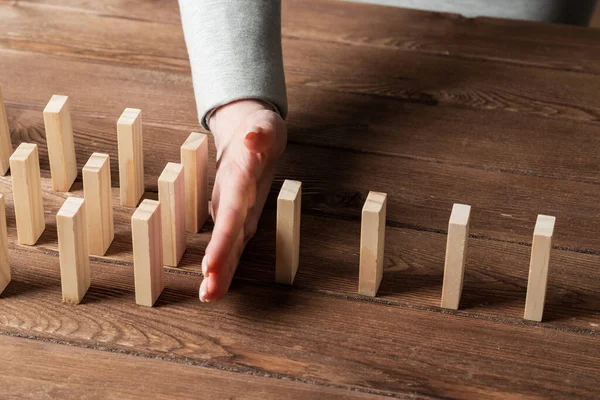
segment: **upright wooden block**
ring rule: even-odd
[[[88,249],[86,216],[84,199],[69,196],[63,204],[56,216],[60,265],[61,276],[62,296],[63,302],[72,303],[77,304],[81,302],[90,286],[90,265]]]
[[[208,140],[206,135],[200,133],[192,132],[182,146],[180,150],[181,158],[181,162],[184,166],[185,188],[185,211],[186,229],[188,232],[195,233],[199,232],[208,217]]]
[[[525,308],[524,319],[541,322],[543,314],[546,292],[550,254],[552,246],[552,239],[555,221],[555,216],[538,215],[534,231],[530,262],[529,274]]]
[[[88,227],[88,231],[93,233],[88,236],[88,244],[90,255],[103,256],[110,246],[114,238],[114,225],[111,188],[110,158],[108,154],[98,153],[93,153],[85,165],[82,171],[86,214]]]
[[[22,143],[10,157],[10,164],[12,179],[13,194],[18,240],[19,244],[31,245],[35,244],[45,229],[45,222],[38,152],[37,144]]]
[[[120,196],[121,205],[128,207],[136,207],[144,192],[144,170],[143,147],[142,122],[141,110],[135,109],[127,108],[120,117],[117,124],[118,153],[119,163],[119,174]]]
[[[161,212],[159,201],[144,199],[131,218],[132,228],[135,286],[136,303],[142,305],[152,307],[164,288],[163,249],[162,243]]]
[[[52,179],[53,190],[65,192],[69,191],[77,175],[77,167],[71,117],[69,106],[69,100],[67,96],[54,95],[49,102],[43,111],[48,152]]]
[[[8,123],[7,115],[1,88],[0,89],[0,175],[4,176],[9,168],[9,159],[13,151]]]
[[[468,205],[458,204],[454,204],[449,222],[446,251],[445,262],[444,277],[441,302],[441,307],[457,310],[459,305],[463,284],[468,237],[469,235],[470,213],[471,207]]]
[[[383,276],[383,263],[385,238],[386,216],[387,194],[376,192],[370,192],[363,207],[362,212],[360,255],[360,264],[358,294],[374,297],[376,295]]]
[[[5,207],[4,196],[0,193],[0,294],[2,293],[11,280],[11,274],[8,253],[8,242],[7,229]]]
[[[297,181],[285,180],[278,196],[277,207],[276,250],[276,282],[291,285],[293,282],[298,268],[299,262],[301,207],[302,183]]]
[[[185,208],[185,178],[183,165],[169,162],[165,167],[158,180],[158,194],[161,207],[163,248],[163,264],[170,266],[177,266],[185,251],[186,247]]]

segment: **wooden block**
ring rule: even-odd
[[[182,164],[168,162],[158,180],[158,196],[161,207],[163,248],[163,261],[164,265],[173,266],[177,266],[185,251],[186,247],[185,208],[185,182],[184,169]]]
[[[18,240],[19,244],[31,245],[35,244],[45,229],[45,221],[40,172],[38,150],[37,144],[22,143],[10,157],[10,164],[12,180],[13,194]]]
[[[193,233],[198,233],[204,224],[208,217],[208,140],[207,135],[199,133],[192,132],[182,146],[180,150],[181,158],[181,162],[184,166],[185,188],[185,209],[186,231]]]
[[[121,205],[128,207],[136,207],[144,192],[144,169],[143,148],[142,119],[141,110],[135,109],[127,108],[120,117],[117,124],[118,153],[119,163],[119,174],[120,196]]]
[[[442,292],[441,303],[441,307],[457,310],[459,305],[463,284],[468,237],[469,237],[470,212],[471,208],[470,205],[454,204],[449,222],[445,261],[444,278]]]
[[[4,195],[0,194],[0,295],[7,286],[11,280],[11,273],[8,254],[8,240],[6,219],[5,206]]]
[[[65,192],[69,191],[77,175],[77,167],[71,118],[69,106],[69,100],[67,96],[53,95],[43,112],[52,181],[53,190]]]
[[[297,181],[285,180],[278,196],[277,207],[276,250],[276,282],[290,285],[293,283],[299,264],[300,233],[301,209],[302,183]]]
[[[86,215],[84,198],[68,197],[56,215],[62,291],[62,302],[79,304],[83,299],[90,285],[90,265],[88,249]]]
[[[360,264],[358,294],[374,297],[376,295],[383,276],[383,264],[385,237],[386,217],[387,194],[376,192],[370,192],[363,207],[362,212],[360,255]]]
[[[142,305],[152,307],[164,288],[164,280],[163,257],[161,210],[159,201],[144,199],[131,218],[132,230],[134,265],[135,287],[136,303]]]
[[[103,256],[110,246],[114,238],[114,226],[111,187],[110,158],[108,154],[98,153],[93,153],[83,168],[82,172],[83,178],[84,195],[86,207],[88,231],[95,233],[88,236],[88,246],[90,255]]]
[[[531,253],[528,283],[525,308],[524,319],[541,322],[545,301],[550,254],[552,246],[552,237],[556,218],[552,216],[538,215],[535,227]]]
[[[13,152],[9,127],[7,115],[1,88],[0,89],[0,175],[3,176],[7,173],[10,164],[9,160],[10,156]]]

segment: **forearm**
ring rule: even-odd
[[[191,65],[194,87],[200,122],[208,129],[206,118],[216,108],[240,99],[256,99],[272,104],[284,118],[287,113],[287,100],[281,48],[281,0],[179,0],[183,27]]]

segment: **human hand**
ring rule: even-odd
[[[287,141],[287,130],[284,120],[260,101],[250,100],[242,100],[220,107],[210,118],[209,125],[214,135],[217,152],[217,169],[211,204],[211,212],[215,225],[202,262],[202,270],[204,277],[200,287],[199,295],[201,302],[216,301],[226,294],[246,244],[256,231],[258,221],[269,193],[275,170],[276,162],[285,149]]]

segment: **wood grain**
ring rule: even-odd
[[[54,300],[59,295],[60,287],[55,255],[35,248],[12,247],[15,262],[13,281],[2,295],[3,312],[0,323],[5,332],[68,342],[77,345],[88,345],[162,358],[192,362],[221,369],[286,378],[298,377],[301,381],[364,390],[379,394],[464,397],[505,397],[518,394],[528,396],[542,393],[549,397],[591,396],[598,391],[597,362],[599,355],[597,337],[547,329],[532,329],[527,325],[456,316],[367,301],[356,301],[307,292],[237,282],[223,301],[208,305],[199,304],[197,293],[199,281],[184,274],[166,273],[165,289],[155,308],[133,307],[133,270],[118,264],[92,262],[92,285],[83,304],[70,308]],[[561,368],[551,368],[546,354],[560,354]]]
[[[351,399],[382,399],[383,397],[339,389],[241,374],[179,363],[92,350],[70,346],[6,336],[2,336],[0,342],[0,353],[4,356],[0,365],[0,383],[5,397],[18,399],[27,398],[38,398],[68,400],[85,398],[130,399],[158,398],[168,400],[208,398],[239,398],[259,400],[266,399],[330,399],[334,400]],[[82,367],[81,360],[85,360],[86,365],[93,365],[93,368]]]

